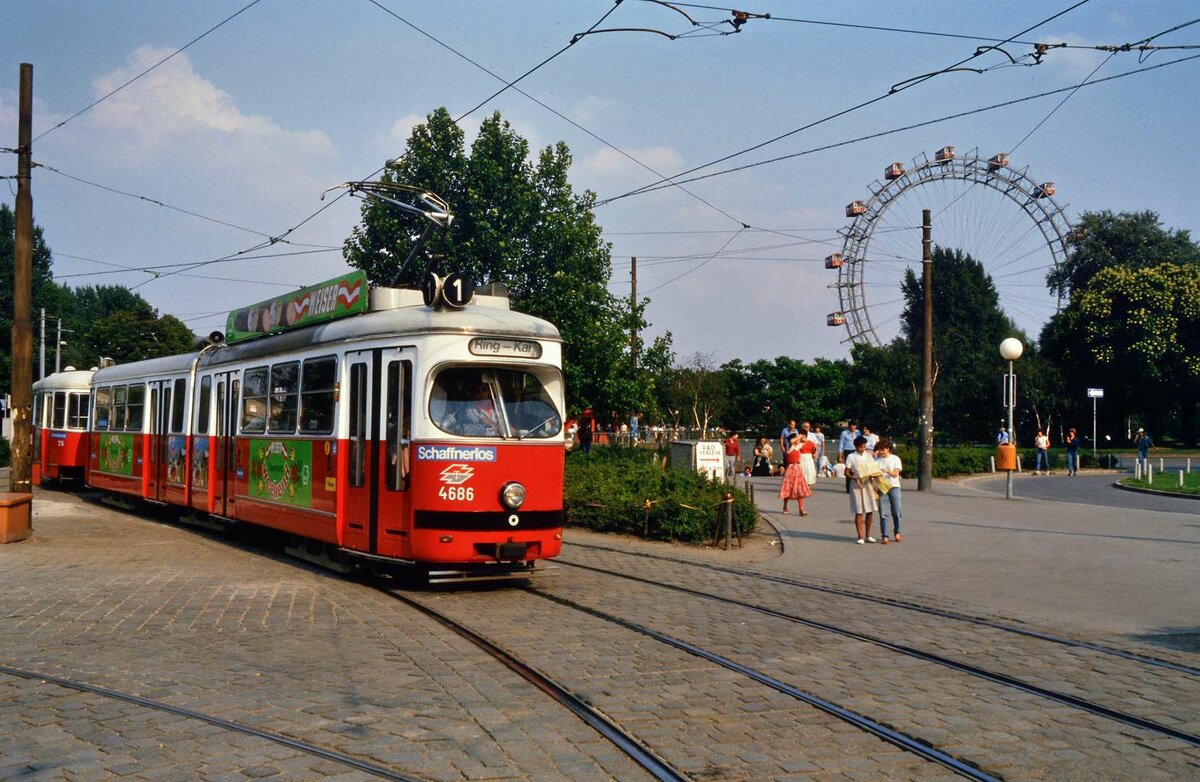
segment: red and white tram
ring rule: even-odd
[[[536,560],[559,554],[563,521],[564,393],[559,332],[547,321],[511,311],[505,295],[442,295],[440,290],[373,289],[369,291],[364,274],[356,273],[230,314],[227,341],[193,353],[100,369],[91,378],[93,409],[87,483],[102,490],[191,509],[216,519],[256,524],[290,533],[310,552],[342,562],[405,563],[429,568],[431,580],[528,574]]]
[[[94,370],[76,370],[69,367],[64,371],[53,374],[33,384],[33,406],[32,423],[33,435],[32,482],[42,486],[47,480],[84,480],[87,456],[88,419],[90,392],[89,383]]]

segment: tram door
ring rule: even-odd
[[[381,350],[347,352],[344,363],[348,375],[347,392],[344,397],[348,415],[347,437],[339,465],[338,483],[345,489],[341,492],[339,543],[342,547],[354,550],[376,553],[375,534],[378,521],[374,511],[378,489],[377,471],[372,470],[374,446],[378,438],[377,403],[378,372]]]
[[[149,384],[149,408],[147,412],[148,432],[147,463],[144,469],[145,480],[144,495],[147,500],[164,501],[167,466],[167,449],[170,413],[172,401],[172,390],[170,381],[156,381]]]
[[[212,491],[213,500],[211,513],[221,516],[233,516],[233,498],[236,463],[236,447],[235,436],[238,418],[239,381],[237,372],[226,372],[215,375],[215,403],[216,424],[211,446],[212,474],[213,478]]]
[[[402,557],[410,554],[408,515],[409,511],[410,434],[413,402],[412,380],[414,352],[410,349],[377,350],[346,353],[345,362],[348,369],[348,393],[343,397],[348,407],[347,440],[339,476],[339,483],[345,487],[340,515],[343,521],[341,545],[349,549]]]

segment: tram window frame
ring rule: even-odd
[[[413,366],[410,360],[400,360],[389,363],[385,380],[386,420],[386,438],[388,458],[384,488],[391,491],[408,491],[411,468],[411,429],[413,398],[412,382]]]
[[[199,400],[194,427],[194,434],[208,435],[210,431],[210,410],[212,390],[212,375],[206,375],[201,378],[200,385]]]
[[[65,429],[66,419],[67,395],[67,391],[58,391],[53,393],[52,406],[51,428],[55,430],[61,430]]]
[[[88,428],[89,417],[90,393],[71,392],[68,398],[67,421],[67,429],[84,430]]]
[[[144,419],[146,392],[146,387],[141,384],[131,384],[128,388],[126,425],[126,431],[139,432],[143,430]]]
[[[364,486],[366,481],[366,460],[368,432],[367,427],[368,418],[367,401],[369,386],[369,365],[363,361],[350,364],[350,403],[348,437],[350,449],[349,480],[352,487],[358,488]]]
[[[169,430],[171,434],[183,434],[185,425],[186,395],[185,396],[186,382],[183,378],[174,380],[174,391],[172,395],[173,405],[171,415]]]
[[[241,402],[240,431],[244,433],[265,433],[267,420],[269,379],[269,367],[264,366],[247,369],[243,375],[241,393]],[[252,411],[251,404],[256,404],[257,408]]]
[[[42,418],[44,407],[44,393],[35,393],[33,396],[33,405],[31,415],[31,426],[39,428],[44,428],[44,422]]]
[[[109,427],[111,431],[125,431],[127,427],[127,403],[128,387],[123,385],[113,386],[113,400],[111,408],[112,414]]]
[[[299,406],[300,361],[293,361],[276,364],[271,367],[270,384],[270,414],[268,418],[268,431],[274,434],[295,434],[297,429]]]
[[[301,374],[299,429],[302,434],[330,434],[334,431],[335,413],[335,390],[337,382],[337,356],[323,356],[306,359],[303,363]]]
[[[96,387],[93,399],[94,427],[96,431],[108,431],[112,420],[112,407],[113,395],[111,386]]]

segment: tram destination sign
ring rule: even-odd
[[[495,338],[474,338],[469,343],[468,349],[473,355],[537,359],[542,357],[542,346],[536,341]]]
[[[291,293],[231,311],[227,319],[225,342],[234,343],[267,335],[292,330],[365,312],[368,305],[368,286],[365,272],[357,271]]]

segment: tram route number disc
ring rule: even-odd
[[[442,285],[442,281],[437,274],[431,271],[426,276],[422,286],[423,300],[426,306],[434,306],[437,300]]]
[[[441,283],[441,292],[443,300],[451,307],[458,308],[466,306],[472,299],[475,287],[474,282],[464,274],[456,272],[448,275]]]

